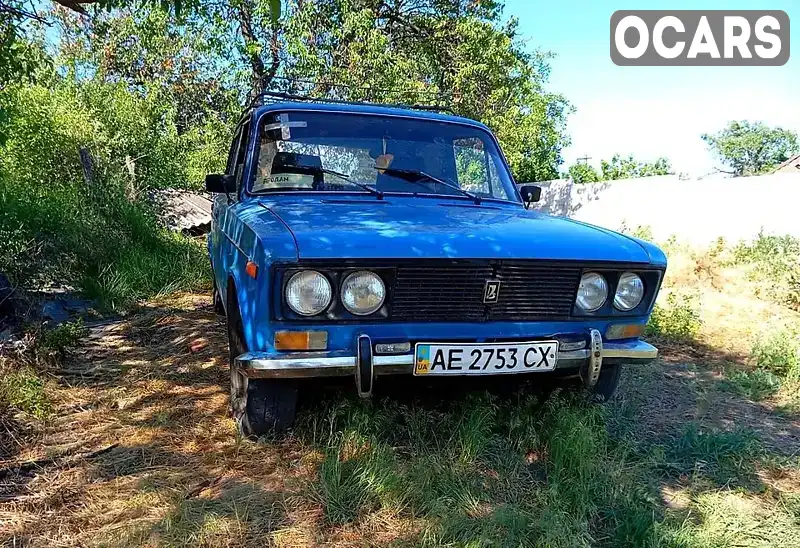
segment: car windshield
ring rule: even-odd
[[[292,190],[297,191],[368,191],[466,196],[459,188],[478,197],[517,201],[512,181],[493,139],[486,131],[467,125],[433,120],[385,116],[297,111],[266,115],[259,127],[257,168],[251,191],[257,193]]]

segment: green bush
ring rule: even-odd
[[[789,235],[782,236],[766,235],[760,232],[756,239],[751,243],[742,242],[735,247],[733,253],[735,264],[752,264],[749,274],[750,279],[766,283],[766,293],[771,299],[796,309],[800,310],[800,238]]]
[[[759,339],[755,343],[750,354],[759,369],[769,372],[784,380],[791,381],[800,381],[800,334],[787,330],[779,330]]]
[[[29,414],[41,419],[47,417],[51,411],[51,404],[46,394],[44,381],[29,367],[24,367],[20,369],[11,371],[0,369],[0,415],[4,408],[12,408]]]
[[[144,197],[148,189],[166,187],[192,187],[199,184],[201,171],[211,170],[225,156],[218,151],[224,128],[210,123],[178,135],[169,110],[150,99],[137,96],[121,85],[58,81],[50,88],[42,86],[11,86],[0,92],[0,106],[5,106],[11,121],[5,129],[7,140],[0,150],[0,270],[25,287],[43,283],[74,284],[109,308],[125,307],[137,300],[180,287],[190,289],[206,283],[206,259],[201,246],[162,227]],[[89,151],[94,161],[92,181],[86,182],[79,154],[80,149]]]
[[[699,310],[699,300],[697,296],[687,294],[681,295],[672,292],[668,297],[666,307],[657,303],[654,308],[647,326],[646,333],[652,336],[657,336],[677,340],[692,340],[698,335],[701,325]]]
[[[88,334],[88,330],[84,324],[82,318],[77,320],[63,323],[52,329],[44,331],[41,336],[39,343],[40,347],[47,350],[62,352],[67,348],[73,346],[82,338]]]

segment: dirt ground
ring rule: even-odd
[[[147,306],[127,319],[93,327],[90,335],[68,354],[60,369],[52,371],[51,381],[59,394],[53,420],[40,432],[13,445],[10,456],[0,466],[0,544],[41,546],[156,545],[372,545],[396,542],[413,523],[385,525],[378,514],[353,537],[346,529],[325,528],[319,505],[303,495],[314,479],[321,456],[303,439],[256,443],[237,437],[234,424],[227,414],[227,352],[223,319],[214,315],[209,299],[203,295],[181,295]],[[688,421],[726,430],[747,426],[778,455],[796,455],[800,446],[800,417],[778,413],[769,404],[751,402],[727,392],[716,364],[723,364],[728,356],[702,344],[660,344],[662,357],[654,365],[626,370],[620,397],[613,404],[635,410],[638,439],[649,440],[677,436]],[[672,505],[680,502],[680,487],[664,487]],[[798,480],[796,475],[768,478],[769,486]]]

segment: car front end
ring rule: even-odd
[[[236,360],[251,378],[350,376],[358,379],[359,393],[369,395],[374,377],[397,374],[424,376],[456,374],[494,374],[555,372],[578,375],[591,387],[597,380],[603,364],[646,363],[656,358],[657,350],[641,338],[663,275],[663,266],[572,261],[496,259],[373,260],[317,260],[272,266],[273,297],[269,321],[264,323],[266,349],[240,355]],[[468,351],[459,362],[449,355],[442,365],[429,352],[441,346],[455,353]],[[542,342],[553,342],[544,356],[536,350]],[[479,357],[468,355],[476,349],[486,349]],[[510,367],[512,351],[519,365]]]
[[[460,118],[392,109],[308,104],[262,108],[252,114],[253,127],[241,129],[240,146],[231,148],[232,174],[211,179],[219,190],[214,230],[209,245],[217,288],[227,287],[227,323],[231,350],[232,406],[246,433],[286,428],[293,420],[298,378],[351,376],[361,396],[370,396],[375,379],[392,375],[420,377],[501,375],[516,383],[513,374],[577,376],[605,400],[617,385],[620,364],[643,364],[656,359],[657,349],[641,339],[664,275],[667,259],[656,246],[606,229],[530,211],[522,197],[533,200],[540,188],[516,186],[495,137],[484,125]],[[231,198],[229,189],[238,189],[238,201]]]

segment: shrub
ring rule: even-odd
[[[769,298],[779,303],[800,310],[800,238],[789,235],[781,236],[759,234],[756,239],[751,243],[742,242],[735,247],[733,253],[735,264],[750,264],[749,278],[766,284],[765,291]]]
[[[14,408],[41,419],[46,417],[51,412],[51,405],[46,395],[44,381],[29,367],[24,367],[18,370],[5,371],[0,366],[0,413],[5,408]]]
[[[678,340],[692,340],[698,335],[701,325],[701,321],[699,313],[699,298],[694,295],[670,293],[667,299],[667,305],[663,306],[657,303],[654,308],[647,326],[647,335],[656,336]]]
[[[759,369],[770,372],[784,380],[791,381],[800,380],[800,336],[796,332],[785,330],[779,330],[757,340],[752,349],[751,356]]]
[[[0,270],[24,287],[49,282],[75,285],[110,308],[122,308],[137,300],[179,287],[190,288],[205,284],[207,265],[201,246],[162,227],[143,198],[147,189],[167,186],[192,187],[201,170],[208,170],[223,157],[216,144],[225,129],[213,124],[178,135],[170,113],[150,99],[137,96],[118,84],[60,82],[49,88],[41,86],[12,86],[0,92],[0,105],[11,111],[11,122],[6,128],[7,141],[0,149]],[[91,182],[85,182],[79,152],[87,149],[95,162]]]
[[[41,348],[58,352],[62,352],[67,348],[73,346],[82,338],[88,334],[88,330],[83,323],[81,318],[71,322],[66,322],[58,326],[53,329],[44,331],[39,342]]]

